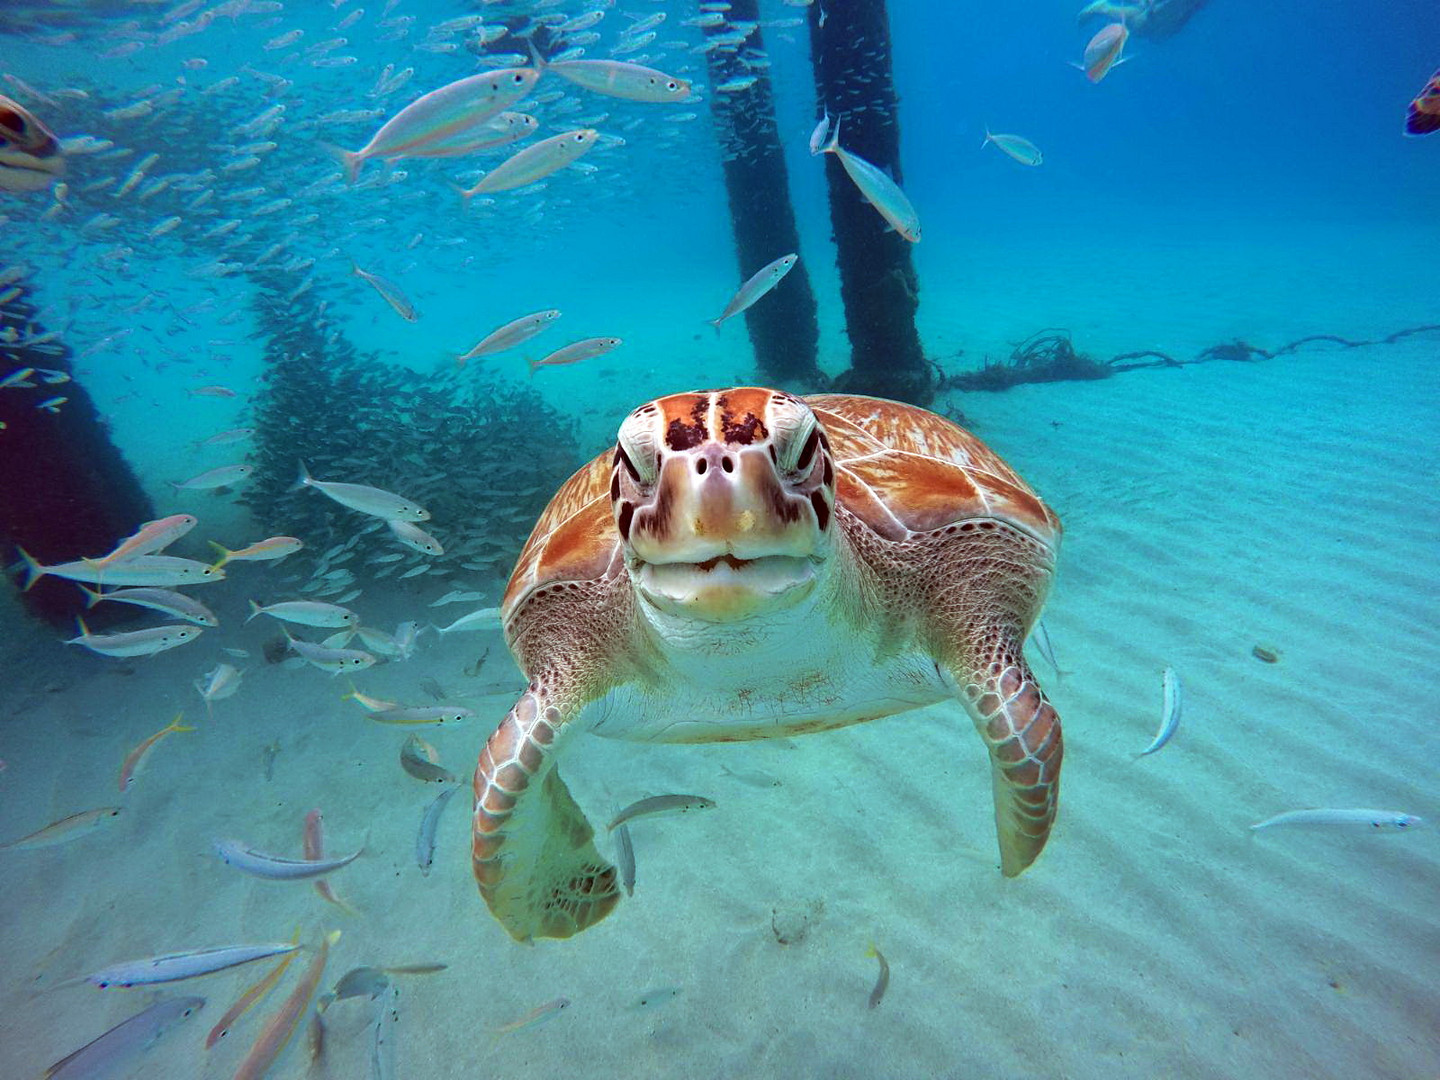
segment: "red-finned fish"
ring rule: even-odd
[[[260,1080],[270,1068],[298,1027],[300,1020],[307,1010],[322,977],[330,948],[340,937],[340,931],[331,931],[322,941],[314,959],[299,983],[279,1009],[270,1017],[260,1035],[235,1074],[234,1080]]]
[[[19,192],[41,191],[47,188],[65,172],[66,161],[55,135],[29,111],[7,96],[0,95],[0,190]]]
[[[1410,102],[1404,133],[1409,136],[1419,136],[1428,134],[1440,129],[1440,71],[1436,71],[1416,97]]]
[[[158,731],[144,740],[128,753],[123,762],[118,779],[118,788],[123,794],[135,778],[136,772],[148,753],[161,738],[173,732],[192,732],[196,730],[193,726],[182,725],[183,713],[179,713],[169,726]]]
[[[528,146],[514,154],[488,173],[471,188],[459,191],[466,200],[476,195],[511,190],[533,184],[577,160],[595,145],[599,132],[593,129],[579,129],[554,136]]]
[[[416,99],[385,123],[362,149],[357,151],[329,148],[345,169],[347,183],[354,183],[364,162],[373,157],[390,158],[406,156],[409,152],[452,137],[489,119],[527,96],[540,76],[539,68],[510,68],[490,71],[460,79]]]
[[[1124,23],[1112,23],[1098,31],[1086,45],[1082,64],[1072,64],[1083,71],[1092,84],[1102,80],[1110,69],[1122,62],[1122,52],[1129,35],[1128,29]]]
[[[315,861],[324,860],[323,815],[318,807],[308,812],[304,820],[303,837],[303,855],[306,860]],[[335,895],[327,879],[318,877],[313,883],[317,892],[327,901],[339,907],[349,914],[355,914],[354,909]]]
[[[197,518],[188,514],[176,514],[144,524],[135,534],[123,541],[110,553],[98,559],[82,560],[93,568],[102,569],[115,563],[139,556],[157,553],[189,532],[197,523]]]
[[[294,951],[284,954],[280,961],[264,976],[245,991],[213,1027],[207,1037],[205,1045],[207,1050],[212,1048],[218,1041],[229,1033],[229,1029],[239,1017],[266,994],[281,978],[296,954]],[[300,934],[298,928],[292,937],[291,942],[298,950]]]
[[[352,261],[352,273],[366,282],[384,299],[395,312],[408,322],[415,322],[419,317],[418,312],[397,286],[384,278],[366,271]]]

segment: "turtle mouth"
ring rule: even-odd
[[[818,559],[776,555],[745,559],[728,553],[698,562],[675,562],[655,563],[638,560],[631,570],[641,596],[660,611],[713,622],[735,621],[794,606],[811,593],[816,583]]]
[[[0,189],[20,191],[35,191],[47,187],[65,172],[65,157],[58,155],[38,156],[12,148],[0,148]]]

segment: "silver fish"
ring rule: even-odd
[[[365,844],[348,856],[317,860],[292,859],[271,855],[252,849],[239,840],[229,839],[215,842],[215,851],[226,864],[253,875],[270,880],[302,880],[326,875],[350,864],[364,852]]]
[[[716,805],[713,800],[697,795],[670,794],[649,797],[639,800],[623,809],[607,826],[607,832],[639,817],[670,812],[684,813],[693,810],[702,810],[712,808]]]
[[[299,477],[290,490],[297,491],[304,487],[313,488],[340,504],[363,513],[384,519],[392,518],[414,522],[427,521],[430,517],[429,512],[411,500],[399,495],[366,485],[315,480],[310,474],[305,464],[301,461]]]
[[[460,784],[445,789],[431,802],[424,812],[416,841],[416,855],[417,863],[423,874],[427,876],[432,865],[436,843],[436,833],[441,816],[449,800],[460,788]]]
[[[143,587],[117,589],[106,592],[93,591],[81,584],[79,586],[87,597],[87,608],[92,608],[100,602],[117,602],[126,603],[162,612],[202,626],[215,627],[219,625],[218,619],[209,608],[184,594],[167,589]]]
[[[559,310],[549,309],[530,314],[511,321],[494,330],[464,354],[457,357],[457,365],[462,366],[468,361],[500,352],[518,345],[538,334],[562,314]]]
[[[1141,753],[1141,757],[1155,752],[1166,744],[1177,729],[1180,719],[1183,700],[1181,680],[1172,667],[1166,667],[1162,680],[1163,692],[1162,723],[1152,743]]]
[[[293,943],[221,947],[195,950],[112,965],[86,976],[83,980],[101,988],[126,987],[163,983],[204,975],[257,960],[296,951],[300,945]]]
[[[101,655],[120,658],[127,657],[148,656],[177,647],[195,639],[203,632],[203,628],[195,625],[174,624],[133,631],[109,634],[91,634],[82,619],[76,617],[80,634],[64,643],[81,645]]]
[[[168,1032],[201,1010],[205,1004],[205,998],[190,996],[159,1001],[112,1028],[78,1050],[50,1066],[42,1076],[42,1080],[95,1080],[99,1077],[119,1075],[137,1058]]]
[[[395,312],[408,322],[418,321],[419,315],[415,308],[396,285],[384,278],[364,270],[352,262],[352,273],[366,282],[380,295]]]
[[[918,214],[901,189],[885,172],[868,161],[843,149],[839,144],[841,123],[838,117],[833,130],[822,152],[835,154],[862,195],[875,207],[898,234],[911,243],[918,243],[922,237]]]
[[[993,134],[987,128],[982,146],[993,144],[1008,156],[1023,165],[1030,166],[1040,166],[1043,162],[1043,154],[1032,142],[1020,136],[1011,134]]]
[[[1369,809],[1304,809],[1280,814],[1250,826],[1252,832],[1277,826],[1363,826],[1378,830],[1404,831],[1424,824],[1423,818],[1397,811]]]
[[[622,824],[615,829],[616,847],[616,859],[621,875],[621,880],[628,896],[632,896],[636,877],[636,864],[632,840],[628,825]]]
[[[798,261],[798,255],[792,253],[778,258],[759,270],[746,281],[731,299],[720,316],[709,321],[718,333],[723,322],[746,310],[779,284]]]

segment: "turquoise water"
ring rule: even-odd
[[[1404,110],[1440,61],[1440,14],[1425,0],[1363,6],[1209,0],[1174,37],[1130,36],[1125,61],[1094,85],[1071,66],[1102,21],[1077,22],[1073,3],[890,5],[903,187],[925,227],[914,257],[923,350],[947,377],[981,369],[1042,328],[1063,328],[1086,357],[1158,352],[1184,365],[986,393],[942,389],[928,405],[969,423],[1057,509],[1068,533],[1050,624],[1065,680],[1038,664],[1067,723],[1069,802],[1050,850],[1013,892],[1001,891],[980,744],[945,711],[733,750],[599,742],[566,777],[595,822],[646,794],[692,790],[716,796],[717,812],[637,826],[641,886],[603,924],[569,941],[514,945],[475,895],[463,796],[442,817],[433,871],[422,876],[412,849],[433,790],[395,767],[404,733],[366,720],[341,679],[293,665],[267,618],[246,624],[247,601],[342,600],[389,639],[497,603],[524,536],[560,479],[612,443],[619,420],[655,395],[758,380],[743,318],[707,326],[758,264],[737,265],[699,16],[702,2],[115,3],[8,4],[0,15],[0,88],[63,140],[64,185],[0,198],[0,309],[26,302],[21,337],[56,330],[58,344],[0,343],[0,381],[20,366],[65,369],[74,381],[0,390],[0,489],[9,535],[49,564],[104,552],[67,543],[67,507],[39,507],[36,460],[3,444],[22,428],[63,472],[121,456],[158,516],[189,512],[201,523],[173,552],[198,559],[276,534],[306,545],[282,563],[230,564],[226,582],[194,591],[220,618],[197,642],[145,660],[92,656],[13,594],[0,609],[0,843],[99,805],[124,805],[118,824],[43,851],[0,851],[11,975],[0,1014],[0,1075],[33,1075],[151,1003],[145,992],[57,986],[112,962],[343,929],[321,989],[355,966],[446,962],[438,975],[402,975],[392,1062],[375,1063],[372,1003],[336,1002],[321,1055],[299,1033],[267,1075],[1024,1076],[1421,1076],[1440,1070],[1434,1027],[1434,835],[1309,840],[1270,865],[1245,846],[1245,824],[1297,806],[1381,806],[1434,817],[1434,735],[1422,704],[1433,691],[1435,332],[1386,337],[1438,322],[1433,274],[1440,137],[1403,139]],[[507,25],[492,57],[533,27],[603,9],[587,58],[626,46],[625,27],[664,13],[653,40],[619,56],[693,81],[687,100],[656,105],[601,96],[547,74],[524,103],[543,135],[593,125],[601,144],[540,184],[464,203],[456,194],[510,154],[368,164],[348,187],[325,144],[356,149],[413,98],[480,69],[476,34]],[[769,84],[828,377],[850,366],[824,169],[806,147],[818,112],[808,25],[824,8],[762,0],[752,71]],[[413,651],[355,676],[362,692],[412,705],[460,704],[475,714],[458,730],[419,729],[460,779],[524,682],[494,629],[440,636],[424,628]],[[200,1015],[115,1064],[120,1076],[231,1076],[316,954],[312,948],[214,1051],[203,1038],[266,962],[161,988],[208,998]],[[358,916],[326,903],[309,886],[242,879],[210,852],[222,835],[296,858],[305,811],[324,808],[330,853],[367,852],[331,881]],[[315,492],[285,493],[301,457],[319,477],[401,491],[427,504],[444,556],[427,558]],[[1132,755],[1152,737],[1163,668],[1180,669],[1192,694],[1173,775],[1137,782]],[[542,336],[458,371],[453,359],[505,321],[548,307],[564,313]],[[121,760],[182,710],[201,730],[162,738],[130,791],[115,790]],[[592,335],[623,338],[613,353],[529,374],[526,361]],[[1312,334],[1338,336],[1266,360],[1190,362],[1237,339],[1270,353]],[[987,128],[1033,141],[1045,162],[1027,168],[982,142]],[[173,485],[227,463],[257,470],[215,494]],[[224,663],[240,672],[239,690],[206,704],[191,685]],[[871,1012],[872,937],[894,966],[890,997]],[[564,995],[571,1007],[492,1043],[491,1032]],[[351,264],[391,281],[419,318],[402,318]],[[196,444],[235,427],[257,427],[254,439],[208,448]],[[852,42],[856,80],[880,60],[869,42]],[[100,426],[60,427],[90,398]],[[1255,644],[1282,650],[1278,666],[1253,659]]]

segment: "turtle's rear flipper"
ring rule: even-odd
[[[998,660],[999,673],[992,675],[993,666],[961,680],[962,701],[990,751],[997,832],[1004,875],[1014,877],[1027,868],[1043,850],[1055,817],[1063,747],[1060,720],[1022,659]]]
[[[564,724],[557,709],[542,708],[533,693],[525,693],[497,729],[481,753],[474,779],[475,801],[472,822],[472,865],[480,891],[494,915],[517,941],[528,941],[536,937],[567,938],[595,924],[611,912],[620,898],[615,868],[600,856],[593,842],[593,829],[570,794],[555,765],[554,754]]]

